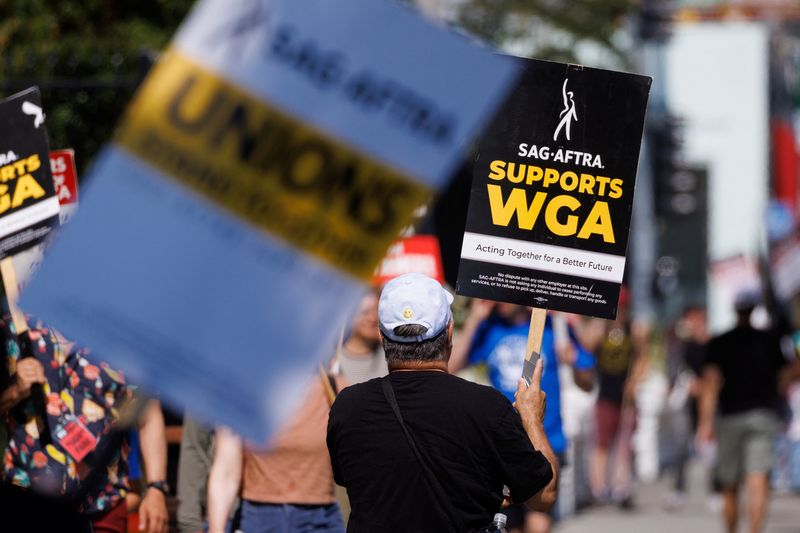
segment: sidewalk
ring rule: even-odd
[[[690,471],[690,489],[687,505],[680,510],[670,513],[664,508],[664,499],[671,487],[670,478],[662,479],[651,485],[637,488],[635,496],[636,505],[633,510],[623,511],[614,506],[586,509],[578,515],[563,522],[555,529],[556,533],[714,533],[722,531],[721,515],[713,513],[707,508],[704,475],[702,468],[695,464]],[[800,531],[800,496],[783,495],[773,497],[766,533],[796,533]],[[745,532],[744,522],[740,522],[740,531]]]

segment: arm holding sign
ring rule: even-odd
[[[559,464],[547,438],[543,425],[546,403],[546,397],[540,386],[543,370],[543,364],[540,358],[536,364],[533,374],[531,386],[527,386],[524,379],[519,379],[514,405],[519,413],[522,423],[534,448],[543,454],[550,464],[553,475],[549,483],[526,502],[533,511],[548,512],[556,502],[559,473]]]
[[[453,343],[453,346],[448,364],[450,373],[455,373],[465,368],[469,363],[469,355],[472,348],[475,335],[479,327],[490,315],[495,306],[495,302],[490,300],[473,299],[468,316],[458,335],[457,341]]]
[[[0,395],[0,415],[3,415],[9,411],[21,401],[29,397],[34,384],[44,384],[46,380],[43,367],[38,360],[31,358],[25,358],[18,361],[16,367],[16,372],[13,377],[12,382]]]
[[[163,482],[166,478],[166,463],[167,451],[164,421],[159,402],[151,400],[146,408],[139,428],[140,436],[140,445],[149,484]],[[168,528],[168,515],[166,505],[166,494],[160,489],[153,486],[148,487],[139,509],[140,530],[150,533],[166,533]]]
[[[581,345],[585,347],[590,352],[595,353],[602,343],[605,338],[607,330],[607,325],[606,320],[597,318],[590,318],[582,326],[577,333],[576,337]]]
[[[591,392],[595,383],[595,365],[593,356],[581,348],[577,346],[578,355],[575,362],[572,364],[573,374],[573,381],[578,388],[585,392]]]
[[[595,383],[595,370],[596,362],[595,357],[584,348],[572,327],[568,326],[569,341],[566,345],[571,354],[566,358],[568,363],[572,366],[573,372],[573,380],[576,386],[585,392],[591,392]]]
[[[573,381],[577,387],[585,392],[590,392],[594,386],[596,361],[594,356],[585,349],[583,344],[565,315],[561,313],[551,314],[549,319],[553,332],[555,354],[559,363],[569,365],[573,372]]]

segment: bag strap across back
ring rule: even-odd
[[[437,500],[447,514],[449,520],[457,532],[465,531],[457,518],[457,515],[450,500],[436,475],[431,469],[422,452],[417,445],[413,437],[405,424],[391,384],[388,375],[381,380],[384,394],[394,413],[397,418],[414,454],[421,466],[426,479]]]

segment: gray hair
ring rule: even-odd
[[[399,342],[389,339],[382,334],[383,344],[387,362],[390,366],[397,363],[417,361],[444,361],[448,360],[451,343],[449,332],[450,327],[446,327],[433,338],[423,341]],[[393,333],[398,336],[412,339],[426,333],[427,327],[416,324],[404,324],[394,328]]]

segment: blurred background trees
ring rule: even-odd
[[[455,10],[457,24],[469,32],[484,39],[495,46],[508,48],[520,55],[572,63],[579,62],[576,52],[583,46],[599,46],[623,62],[625,56],[615,38],[634,2],[630,0],[575,0],[568,2],[560,0],[463,0]]]
[[[0,96],[4,97],[32,85],[38,85],[42,91],[51,148],[75,148],[79,172],[84,170],[103,143],[109,139],[128,101],[158,52],[167,43],[196,0],[0,0]],[[519,55],[578,63],[577,51],[584,47],[600,49],[624,65],[626,56],[614,39],[630,10],[632,0],[476,0],[415,0],[417,4],[433,3],[446,13],[450,23],[488,43]]]
[[[195,0],[0,0],[0,95],[4,97],[32,85],[40,87],[47,117],[47,125],[51,148],[74,148],[80,174],[103,143],[110,138],[117,121],[155,54],[164,47]]]

